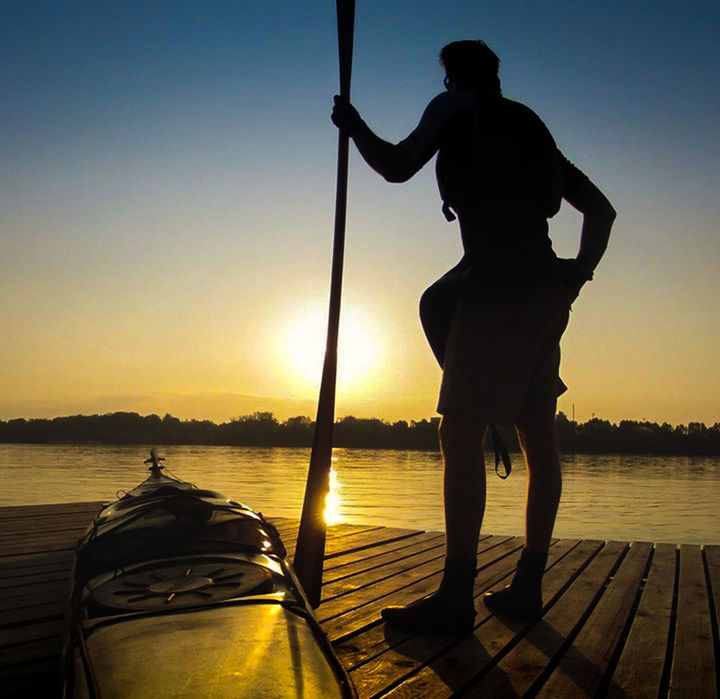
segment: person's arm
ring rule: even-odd
[[[607,198],[587,177],[571,192],[566,193],[564,197],[571,205],[583,214],[583,221],[581,230],[579,251],[576,260],[578,265],[592,273],[600,261],[606,249],[613,223],[616,217],[616,212]]]
[[[350,132],[350,135],[363,158],[369,166],[381,175],[386,181],[394,183],[401,183],[410,179],[420,168],[422,164],[417,162],[408,151],[398,145],[394,145],[378,137],[367,125],[364,121],[360,121]]]
[[[367,164],[389,182],[398,183],[407,181],[425,165],[436,149],[426,148],[427,153],[423,152],[417,157],[407,148],[400,144],[394,145],[380,138],[370,129],[350,102],[335,95],[332,116],[333,123],[339,128],[347,131]]]
[[[563,166],[565,182],[563,198],[583,215],[583,220],[580,237],[579,251],[571,266],[566,267],[566,283],[574,301],[585,282],[591,280],[595,269],[599,263],[607,247],[612,226],[616,216],[616,211],[603,193],[584,175],[565,159]]]

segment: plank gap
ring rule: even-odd
[[[56,621],[62,621],[64,618],[64,614],[51,614],[45,616],[35,617],[28,619],[23,618],[7,623],[0,624],[0,630],[7,631],[16,628],[24,627],[30,624],[37,626],[50,623]]]
[[[720,635],[716,610],[720,601],[715,598],[716,592],[720,591],[713,589],[712,579],[708,557],[706,548],[703,546],[702,555],[706,582],[706,586],[710,610],[710,620],[712,633],[714,653],[714,659],[716,679],[716,687],[720,692]]]
[[[675,572],[673,584],[672,607],[666,649],[666,653],[660,685],[659,696],[666,697],[668,694],[672,669],[677,619],[677,611],[679,592],[680,560],[680,551],[676,547],[675,554]]]
[[[404,540],[413,537],[417,533],[409,529],[407,534],[400,535],[379,541],[376,541],[352,547],[326,555],[323,559],[327,561],[340,556],[352,553],[356,553],[365,550],[379,546],[379,545],[392,543]]]

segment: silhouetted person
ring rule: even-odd
[[[489,424],[510,424],[516,427],[528,468],[525,544],[512,585],[484,597],[489,609],[524,619],[537,618],[542,608],[541,582],[561,491],[561,472],[554,427],[557,397],[565,388],[559,377],[559,341],[567,323],[569,308],[585,282],[589,281],[606,248],[616,211],[597,187],[559,152],[551,135],[539,117],[527,107],[501,96],[497,57],[483,41],[458,41],[443,47],[439,58],[446,72],[445,91],[431,100],[414,132],[395,146],[377,137],[348,102],[336,96],[332,122],[349,133],[366,162],[389,182],[406,182],[437,153],[437,178],[446,219],[459,221],[464,253],[460,262],[422,295],[421,320],[432,349],[443,370],[438,409],[441,414],[440,439],[444,465],[444,499],[447,542],[444,575],[439,591],[408,606],[383,609],[384,620],[411,630],[440,633],[466,633],[473,628],[475,614],[473,596],[478,539],[485,506],[484,432]],[[577,258],[559,261],[552,249],[547,219],[556,214],[563,198],[584,215]]]

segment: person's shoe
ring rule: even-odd
[[[476,558],[466,558],[446,557],[443,578],[438,590],[432,594],[403,607],[398,606],[388,607],[382,610],[381,615],[386,622],[397,628],[415,632],[445,635],[463,635],[473,631],[476,612],[474,606],[474,581],[476,573]]]
[[[523,621],[535,621],[540,618],[542,610],[542,600],[539,591],[535,594],[524,591],[520,592],[511,584],[502,590],[486,593],[483,599],[486,606],[494,614],[507,616]]]
[[[381,615],[386,622],[399,629],[421,633],[426,633],[442,635],[464,635],[473,631],[476,613],[472,599],[465,603],[459,604],[456,600],[440,591],[405,606],[391,606],[382,610]]]
[[[486,606],[493,614],[503,615],[523,621],[532,622],[540,618],[542,611],[542,579],[547,558],[547,553],[533,552],[524,549],[518,564],[516,573],[511,584],[502,590],[486,593],[483,598]]]

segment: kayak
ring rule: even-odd
[[[165,473],[154,449],[149,460],[149,478],[101,510],[77,546],[64,651],[64,698],[191,697],[356,697],[355,690],[315,617],[290,564],[278,532],[261,514],[216,492],[202,489]]]

